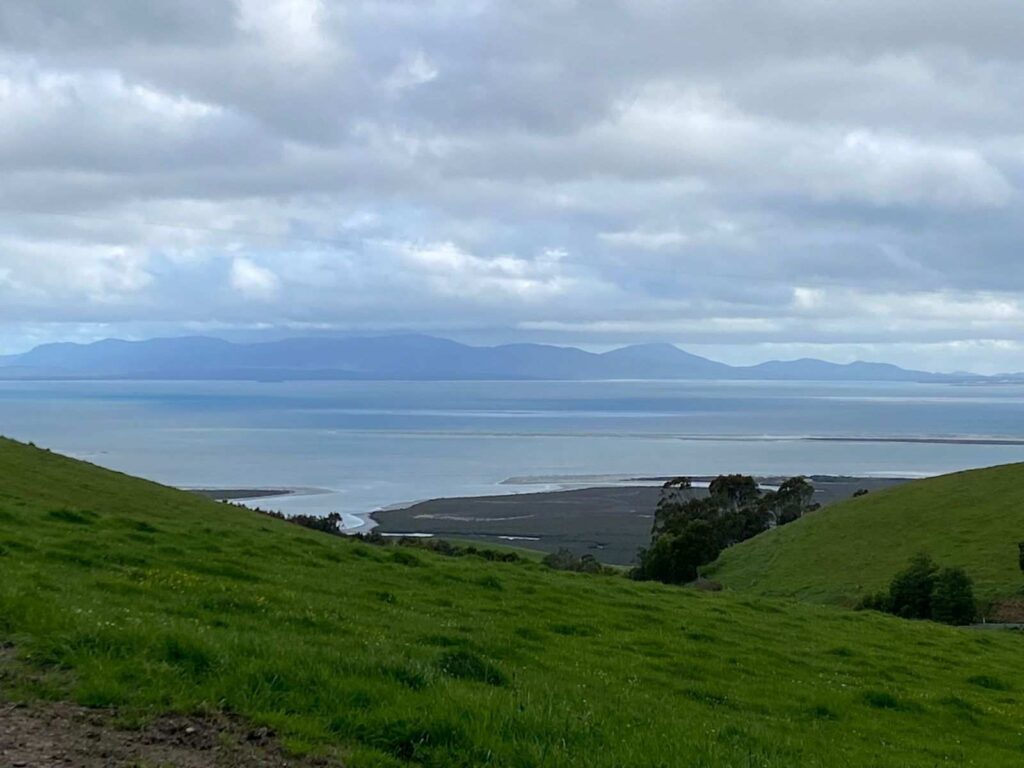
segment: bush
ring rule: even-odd
[[[890,612],[905,618],[922,619],[932,619],[932,610],[931,601],[938,569],[933,560],[924,552],[913,557],[908,567],[894,578],[890,586],[889,595],[891,603]]]
[[[609,569],[604,566],[592,555],[588,554],[578,557],[567,548],[559,548],[557,552],[546,555],[542,560],[542,564],[555,570],[569,571],[596,574],[614,571]]]
[[[938,622],[954,625],[964,625],[972,623],[977,615],[977,611],[972,582],[964,569],[947,567],[940,570],[927,554],[921,553],[914,557],[907,568],[892,580],[888,593],[881,592],[863,597],[855,607],[859,610],[876,610],[911,619],[931,619]]]
[[[972,581],[963,568],[944,568],[935,576],[934,589],[931,598],[932,617],[935,621],[955,625],[965,625],[973,623],[977,615],[977,609],[973,591]]]
[[[892,613],[892,603],[889,594],[885,592],[876,592],[878,593],[868,594],[861,598],[855,606],[856,610],[873,610],[888,613]]]
[[[565,548],[559,548],[556,552],[546,555],[542,560],[542,564],[555,570],[564,570],[573,571],[577,569],[578,558],[569,550]]]

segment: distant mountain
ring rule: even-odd
[[[110,339],[86,345],[63,343],[40,346],[24,354],[0,357],[0,379],[70,378],[77,379],[318,380],[378,379],[445,380],[519,380],[682,379],[877,381],[964,381],[984,379],[973,375],[952,376],[903,369],[889,364],[859,362],[843,365],[812,359],[768,362],[753,366],[734,367],[691,354],[669,344],[646,344],[629,346],[599,354],[569,347],[534,344],[514,344],[489,347],[471,346],[422,334],[355,338],[300,338],[243,345],[208,337],[167,338],[136,342]]]
[[[931,381],[950,378],[945,376],[920,371],[903,369],[897,366],[883,363],[857,362],[846,364],[837,364],[815,359],[806,358],[790,361],[771,361],[743,369],[753,378],[758,379],[842,380],[849,381]],[[971,373],[953,378],[972,378]]]

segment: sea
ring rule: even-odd
[[[51,382],[0,382],[0,433],[104,466],[182,488],[289,489],[291,494],[247,503],[288,514],[340,512],[349,530],[367,530],[371,511],[431,498],[513,493],[636,482],[654,477],[738,472],[764,476],[804,474],[893,477],[918,477],[1024,460],[1024,384],[952,384],[692,381],[296,382]]]

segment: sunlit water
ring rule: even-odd
[[[164,483],[185,487],[304,488],[322,491],[260,501],[259,505],[294,512],[363,514],[384,506],[441,496],[504,493],[607,482],[636,476],[741,472],[753,474],[827,474],[916,476],[1024,460],[1024,419],[1024,386],[739,382],[315,382],[271,383],[225,382],[0,382],[0,433]],[[983,443],[869,442],[868,438],[983,438]],[[808,437],[850,438],[840,442],[820,442]]]

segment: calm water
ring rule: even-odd
[[[744,473],[777,474],[921,475],[1024,460],[1024,445],[857,442],[870,437],[926,438],[976,437],[1024,440],[1024,386],[981,386],[732,382],[327,382],[278,384],[221,382],[1,382],[0,387],[0,433],[171,485],[215,487],[301,487],[329,491],[259,502],[286,511],[365,513],[382,506],[440,496],[523,491],[641,475]],[[810,442],[811,436],[854,438],[851,442]]]

